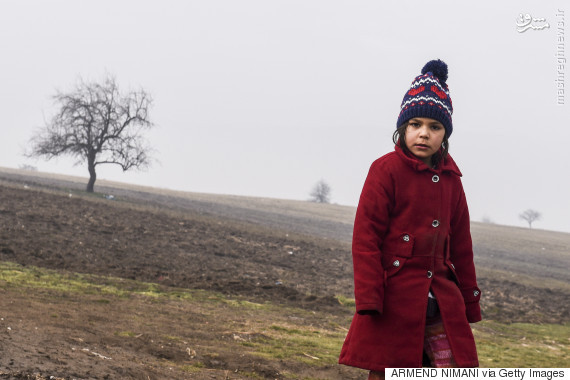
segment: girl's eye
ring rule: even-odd
[[[433,125],[432,128],[434,130],[440,130],[441,128],[441,126],[437,125]]]
[[[415,122],[411,122],[410,124],[409,122],[409,125],[417,128],[418,126],[419,128],[419,123]]]

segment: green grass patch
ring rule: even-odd
[[[300,361],[314,366],[333,365],[337,363],[341,345],[345,337],[345,333],[302,326],[290,326],[271,324],[268,329],[261,332],[262,336],[256,338],[249,342],[243,342],[242,346],[249,347],[254,349],[253,353],[271,359]]]
[[[123,289],[117,285],[123,279],[114,279],[107,277],[103,278],[105,283],[101,284],[96,283],[97,276],[77,274],[73,273],[64,273],[52,270],[27,266],[25,267],[18,264],[7,262],[0,262],[0,286],[24,289],[28,288],[52,290],[68,293],[111,295],[122,297],[128,296],[131,292]],[[151,294],[154,290],[153,284],[144,285],[140,283],[137,290],[140,293],[147,294]]]
[[[231,299],[222,294],[204,290],[175,288],[165,286],[158,284],[120,278],[60,271],[30,266],[24,266],[10,262],[0,262],[0,288],[9,288],[14,290],[39,289],[55,291],[65,294],[83,294],[126,298],[134,296],[142,296],[156,299],[165,298],[179,300],[223,304],[236,309],[257,311],[264,310],[268,312],[282,311],[284,307],[269,303],[258,303],[240,299]],[[309,312],[303,309],[291,307],[285,309],[289,312],[296,314],[304,314]],[[108,303],[112,302],[112,298],[98,298],[91,302]]]
[[[354,298],[350,298],[342,295],[336,295],[335,297],[337,300],[341,305],[353,308],[356,306]]]
[[[224,296],[220,296],[219,300],[224,303],[233,307],[240,308],[244,308],[256,310],[265,309],[263,308],[267,309],[271,305],[251,302],[246,300],[242,300],[228,299],[222,297]]]
[[[177,363],[171,362],[166,362],[167,366],[171,367],[175,367],[186,373],[199,373],[206,367],[203,363],[199,362],[196,362],[192,364],[188,365],[189,364],[183,365],[178,365]]]
[[[484,321],[476,324],[473,330],[476,340],[481,367],[530,368],[566,368],[570,360],[570,325],[514,323],[509,325],[492,321]]]
[[[566,368],[570,360],[570,324],[561,325],[553,324],[534,324],[522,323],[506,324],[493,321],[484,321],[475,325],[473,330],[476,340],[481,367],[530,368]],[[338,355],[346,334],[345,331],[335,331],[311,328],[298,325],[289,325],[271,324],[268,329],[262,331],[263,336],[248,342],[243,342],[242,346],[253,348],[255,354],[274,359],[299,361],[316,366],[337,364]]]
[[[220,308],[231,308],[229,315],[250,314],[248,340],[230,343],[240,346],[250,354],[264,357],[271,360],[282,360],[305,363],[316,367],[336,364],[351,318],[323,313],[321,328],[306,323],[304,318],[314,318],[314,313],[308,310],[269,303],[258,303],[237,299],[230,299],[220,294],[206,291],[171,288],[156,284],[110,277],[71,273],[19,265],[14,263],[0,262],[0,288],[29,293],[30,289],[54,291],[64,295],[75,294],[92,294],[91,302],[111,303],[123,298],[142,297],[148,300],[170,299],[195,305],[203,317],[220,315]],[[473,325],[481,367],[533,368],[564,368],[570,361],[570,325],[513,323],[507,324],[489,320]],[[119,331],[114,334],[125,338],[136,336],[132,331]],[[348,306],[354,300],[344,297],[336,296],[340,303]],[[164,336],[167,340],[178,341],[180,337]],[[193,363],[187,370],[194,370],[201,364]],[[51,318],[59,318],[58,314],[51,314]],[[287,318],[294,315],[296,319]]]
[[[266,377],[261,375],[254,372],[245,371],[241,371],[238,373],[242,376],[244,376],[253,379],[266,379]]]
[[[162,286],[158,284],[129,280],[113,277],[109,277],[86,274],[70,273],[47,269],[21,265],[9,262],[0,262],[0,287],[15,289],[40,289],[56,291],[64,293],[73,293],[93,295],[104,295],[120,297],[129,297],[135,295],[139,295],[154,298],[165,297],[171,299],[205,299],[209,294],[203,291],[197,290],[175,289]],[[100,298],[94,301],[102,303],[110,303],[112,300]]]

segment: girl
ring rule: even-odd
[[[363,188],[355,219],[352,248],[354,271],[356,312],[340,354],[339,363],[371,370],[369,379],[382,378],[385,368],[420,367],[424,364],[436,367],[477,367],[478,361],[474,339],[469,324],[481,320],[479,301],[481,293],[477,286],[473,257],[469,214],[458,167],[447,153],[449,146],[448,139],[452,132],[452,105],[447,84],[447,66],[442,60],[434,60],[427,63],[404,96],[394,135],[395,151],[384,155],[372,164]]]

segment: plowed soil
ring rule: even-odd
[[[271,222],[248,220],[246,207],[233,219],[230,214],[237,209],[226,205],[224,216],[219,205],[211,212],[201,203],[201,211],[186,206],[184,199],[144,193],[144,197],[125,190],[113,199],[105,199],[101,194],[91,195],[5,176],[0,182],[0,261],[77,273],[93,274],[154,283],[166,288],[205,289],[257,303],[268,303],[306,310],[310,314],[282,316],[286,318],[306,318],[306,323],[316,326],[334,323],[347,326],[352,311],[339,304],[335,296],[353,297],[349,223],[324,220],[322,226],[310,228],[316,222],[298,217],[271,212]],[[286,362],[278,363],[249,355],[224,342],[256,338],[243,331],[256,315],[231,315],[233,309],[220,305],[210,320],[193,310],[180,310],[181,304],[170,300],[150,302],[145,298],[133,298],[111,303],[97,295],[70,296],[62,300],[58,294],[48,291],[32,295],[8,288],[0,289],[0,379],[57,378],[129,379],[228,378],[283,378],[285,373],[294,373],[300,378],[350,379],[362,376],[362,372],[340,366],[320,367],[300,364],[294,369]],[[483,311],[486,318],[509,321],[565,323],[569,321],[570,292],[563,285],[552,287],[488,275],[483,270],[479,280],[483,293]],[[483,242],[477,251],[478,260],[491,266],[514,249],[489,250]],[[195,358],[206,366],[203,370],[190,374],[180,370],[181,363],[192,363]],[[568,283],[567,272],[553,270],[551,277],[561,284]],[[568,265],[568,256],[554,255],[558,267]],[[133,332],[133,340],[119,339],[121,332]],[[330,229],[337,231],[338,240],[330,237]],[[530,264],[521,274],[533,273]],[[215,346],[217,355],[207,355]],[[177,363],[174,369],[163,363]],[[496,262],[488,255],[498,255]],[[284,227],[279,227],[280,216]]]

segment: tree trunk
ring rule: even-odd
[[[94,192],[94,185],[96,180],[95,161],[95,157],[94,153],[92,156],[91,153],[88,157],[88,168],[90,176],[89,180],[87,184],[86,190],[89,194]]]

